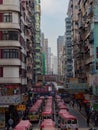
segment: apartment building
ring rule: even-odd
[[[66,78],[65,80],[66,74],[66,49],[64,45],[62,52],[62,55],[60,61],[61,59],[62,67],[62,77],[64,78],[60,79],[64,82],[65,85],[66,81]]]
[[[1,118],[0,119],[0,127],[4,129],[6,123],[5,116],[6,118],[5,112],[5,108],[9,108],[10,104],[15,106],[24,102],[24,96],[23,96],[32,86],[33,79],[32,72],[33,74],[34,60],[33,62],[34,53],[33,49],[35,40],[34,38],[35,34],[35,14],[34,16],[35,10],[35,1],[29,0],[31,1],[23,0],[14,0],[16,1],[10,0],[0,0],[0,117],[3,117]],[[17,118],[14,116],[13,121],[14,119],[14,123],[17,123]],[[12,115],[14,115],[13,110],[11,109],[12,110],[8,109],[10,110]],[[4,120],[1,120],[1,119],[5,119]]]
[[[50,61],[51,59],[50,66],[50,75],[57,75],[57,56],[55,56],[52,52],[51,54],[51,58]]]
[[[46,74],[48,74],[48,39],[46,37],[44,40],[44,50],[46,57]]]
[[[79,6],[79,12],[78,16],[79,20],[79,49],[78,58],[77,75],[79,78],[81,80],[88,83],[90,87],[91,85],[93,89],[93,94],[98,95],[98,63],[98,40],[97,36],[98,32],[98,1],[96,0],[79,0],[78,4]]]
[[[37,82],[39,78],[37,78],[41,76],[39,75],[42,75],[42,61],[41,46],[41,39],[40,24],[40,17],[41,11],[40,4],[40,0],[35,0],[34,4],[35,2],[35,9],[34,7],[35,13],[34,11],[35,23],[35,37],[34,52],[34,56],[35,54],[34,59],[34,63],[35,63],[34,67],[35,73],[34,72],[35,82]]]
[[[75,72],[75,68],[77,68],[77,61],[75,57],[76,57],[79,50],[78,47],[78,33],[79,35],[78,30],[78,1],[80,0],[70,0],[69,2],[68,9],[68,13],[67,11],[68,17],[72,18],[71,19],[71,33],[72,39],[71,37],[72,46],[72,50],[73,60],[72,58],[73,62],[73,77],[76,77]]]
[[[57,41],[57,53],[58,65],[57,70],[58,68],[58,73],[59,79],[62,74],[62,65],[61,61],[62,51],[65,43],[64,42],[64,36],[58,36]]]
[[[72,49],[72,43],[71,38],[72,40],[71,35],[71,25],[72,27],[71,22],[71,18],[69,17],[68,16],[65,20],[66,31],[65,32],[65,56],[66,54],[65,60],[66,68],[65,66],[65,71],[66,75],[65,76],[66,84],[68,84],[68,80],[73,77],[73,62]]]
[[[48,74],[51,74],[51,49],[52,48],[48,47]]]

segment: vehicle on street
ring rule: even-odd
[[[39,121],[40,117],[41,109],[42,109],[43,99],[38,99],[34,104],[34,106],[33,104],[29,111],[28,116],[28,120],[29,118],[30,122],[34,122],[37,121],[35,122]]]
[[[28,121],[30,120],[21,120],[16,126],[14,129],[15,130],[32,130],[32,124]]]
[[[44,119],[41,124],[40,126],[40,130],[56,130],[55,124],[53,120],[51,119]]]
[[[59,116],[58,117],[60,118],[58,118],[61,130],[78,130],[79,125],[78,122],[77,118],[71,114],[66,110],[65,109],[61,109],[58,114]]]
[[[52,100],[51,96],[47,97],[47,99],[45,101],[45,106],[43,108],[41,115],[41,120],[46,119],[53,119],[53,98]]]

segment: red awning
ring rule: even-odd
[[[84,102],[82,103],[86,103],[90,102],[86,99],[82,101]]]

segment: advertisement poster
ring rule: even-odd
[[[0,128],[4,128],[5,126],[5,117],[4,113],[0,113]]]

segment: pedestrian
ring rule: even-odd
[[[87,117],[87,125],[89,128],[89,124],[90,120],[89,117]]]
[[[72,103],[72,99],[69,104],[72,108],[73,101]]]
[[[79,108],[81,112],[81,102],[79,102]]]
[[[74,98],[72,102],[72,106],[74,109],[75,102]]]
[[[90,118],[90,114],[91,116],[90,112],[87,116],[87,125],[89,128]]]
[[[87,116],[87,118],[90,113],[90,106],[88,105],[86,105],[85,110]]]

